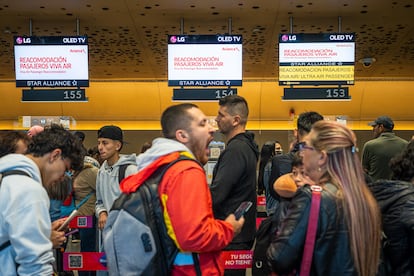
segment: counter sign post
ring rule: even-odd
[[[330,87],[326,88],[284,88],[284,93],[283,100],[324,100],[335,101],[342,100],[346,101],[352,99],[349,95],[349,91],[348,87]]]

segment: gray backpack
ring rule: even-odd
[[[168,168],[180,160],[193,160],[186,157],[182,156],[176,160],[159,168],[143,183],[139,186],[135,192],[128,194],[123,193],[119,198],[115,200],[109,214],[103,233],[104,241],[103,239],[106,256],[109,275],[169,275],[178,250],[174,242],[168,235],[164,220],[161,204],[158,192],[158,186]],[[198,257],[194,257],[194,253],[193,257],[196,269],[199,270]]]

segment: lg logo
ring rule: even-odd
[[[286,35],[282,35],[281,39],[283,39],[281,40],[285,42],[288,41],[296,41],[296,35],[288,35],[284,34]]]
[[[181,42],[185,42],[185,38],[183,35],[182,37],[178,36],[171,36],[170,38],[170,42],[173,43]]]
[[[22,37],[17,37],[16,39],[16,43],[19,44],[30,44],[31,42],[31,38],[27,37],[28,38]]]

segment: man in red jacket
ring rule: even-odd
[[[164,111],[161,118],[162,129],[164,138],[158,138],[153,141],[151,148],[137,157],[138,173],[130,177],[121,183],[121,190],[127,193],[135,190],[137,185],[145,180],[158,168],[164,164],[169,163],[177,159],[180,155],[184,155],[194,160],[183,160],[172,165],[165,174],[159,186],[159,193],[164,211],[164,217],[170,238],[174,241],[180,252],[176,258],[172,270],[172,275],[196,275],[192,252],[198,253],[199,262],[202,275],[222,275],[224,271],[224,265],[221,261],[221,250],[228,245],[236,234],[240,232],[244,222],[244,218],[236,220],[234,215],[230,214],[225,220],[214,219],[212,208],[212,201],[204,169],[195,160],[204,165],[208,160],[208,145],[213,139],[214,130],[201,110],[195,105],[186,103],[172,106]]]

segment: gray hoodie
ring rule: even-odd
[[[99,217],[99,214],[103,211],[109,212],[111,208],[114,201],[120,196],[121,192],[119,186],[119,181],[118,176],[119,170],[119,166],[125,164],[130,164],[127,168],[125,172],[125,177],[129,175],[133,174],[137,172],[136,161],[136,155],[134,154],[127,155],[121,154],[119,159],[116,163],[111,166],[108,165],[107,161],[104,161],[99,170],[96,182],[96,207],[95,205],[96,216]]]
[[[160,157],[169,154],[173,152],[179,152],[184,151],[191,152],[185,145],[177,141],[171,139],[163,138],[157,138],[153,140],[152,146],[148,150],[143,153],[139,154],[136,161],[138,168],[137,166],[138,172],[144,168]]]
[[[28,173],[30,177],[19,175],[12,175],[5,177],[2,181],[0,188],[0,244],[10,240],[11,245],[0,252],[0,275],[5,276],[12,275],[16,275],[15,261],[19,264],[18,271],[18,275],[52,275],[53,269],[51,264],[54,260],[50,238],[51,232],[51,221],[49,213],[49,209],[50,201],[46,191],[41,183],[41,177],[40,172],[37,166],[32,160],[25,156],[20,154],[10,154],[0,158],[0,172],[3,172],[17,169]]]

